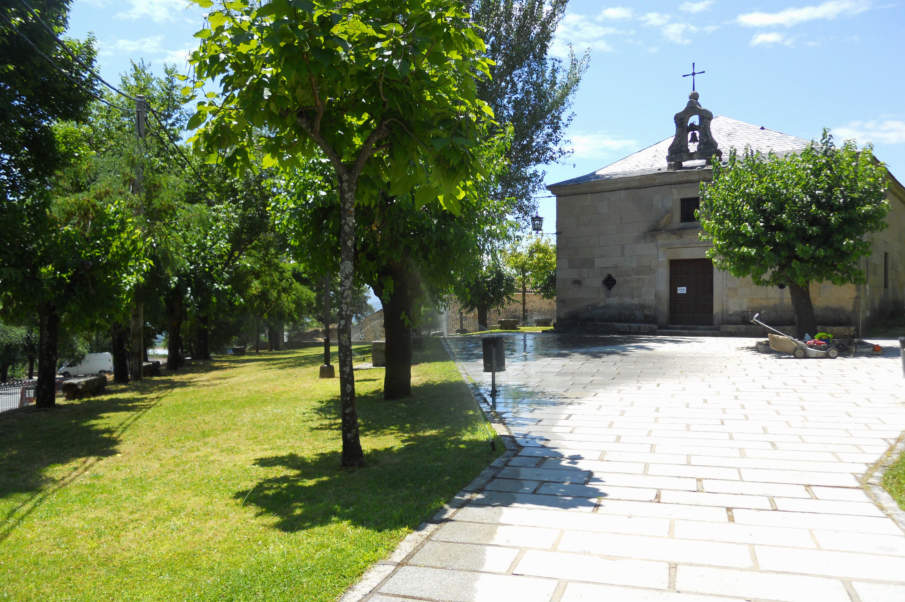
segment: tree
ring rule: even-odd
[[[533,289],[546,299],[553,299],[556,295],[556,246],[541,238],[536,238],[528,248],[532,259],[530,272],[531,284]]]
[[[380,299],[384,312],[384,329],[386,341],[386,363],[384,383],[384,399],[397,399],[411,395],[412,334],[420,319],[423,307],[433,305],[448,295],[458,279],[472,268],[475,256],[479,256],[491,243],[488,239],[496,235],[506,238],[508,226],[505,216],[511,204],[503,202],[487,201],[484,195],[467,195],[457,216],[436,206],[415,207],[409,197],[386,198],[383,203],[363,208],[358,251],[362,275]]]
[[[247,318],[253,323],[256,352],[259,347],[259,334],[262,323],[266,327],[270,351],[280,350],[284,326],[288,322],[295,322],[314,312],[315,293],[303,284],[305,277],[303,266],[286,261],[285,248],[280,238],[271,232],[259,239],[240,262],[236,280],[234,284]]]
[[[344,467],[363,464],[356,411],[351,346],[351,304],[354,285],[355,213],[357,202],[374,202],[384,178],[374,178],[377,166],[390,176],[394,194],[418,189],[420,204],[439,201],[454,210],[463,193],[460,185],[466,174],[482,170],[471,151],[483,133],[483,120],[493,112],[476,97],[476,78],[489,69],[487,61],[478,57],[485,47],[454,0],[389,0],[381,3],[356,0],[254,3],[234,0],[207,15],[210,28],[197,33],[202,42],[191,58],[199,77],[219,81],[221,98],[199,102],[190,126],[206,125],[195,138],[203,148],[223,150],[222,161],[235,169],[244,165],[263,130],[266,134],[262,144],[267,163],[289,169],[315,157],[327,158],[334,173],[341,207],[339,357]],[[212,6],[211,0],[194,0],[201,6]]]
[[[732,152],[725,166],[714,160],[712,184],[701,184],[701,204],[698,214],[702,229],[701,238],[713,242],[707,253],[717,267],[739,277],[749,276],[759,286],[788,285],[795,315],[798,336],[816,332],[816,321],[809,288],[811,282],[829,281],[835,284],[864,282],[865,276],[858,261],[871,253],[868,233],[884,228],[888,205],[885,196],[887,173],[885,167],[873,158],[871,146],[859,151],[851,140],[838,147],[825,129],[820,142],[811,142],[801,153],[782,156],[745,153],[741,158]]]
[[[22,327],[10,326],[0,322],[0,383],[7,381],[9,376],[10,368],[16,365],[24,357],[25,353],[27,330]]]
[[[457,295],[465,311],[477,311],[479,329],[488,330],[488,323],[487,314],[490,309],[501,308],[511,300],[511,296],[515,291],[515,279],[499,262],[493,261],[487,264],[480,264],[475,267],[468,276],[461,280],[457,287]]]
[[[544,173],[540,166],[555,162],[569,153],[563,146],[564,134],[574,116],[568,112],[582,75],[588,67],[589,54],[578,57],[571,53],[566,65],[559,59],[548,56],[553,36],[566,11],[568,0],[468,0],[465,5],[475,23],[481,27],[487,48],[486,56],[493,61],[490,78],[479,81],[478,97],[490,104],[500,125],[511,124],[513,130],[512,143],[507,151],[508,169],[500,176],[494,196],[498,198],[511,197],[517,201],[516,213],[525,218],[534,211],[533,195],[543,188]]]
[[[91,171],[92,153],[87,145],[88,127],[70,123],[59,123],[54,128],[56,143],[62,156],[69,158],[69,164],[55,175],[49,190],[52,201],[44,207],[34,206],[28,218],[43,227],[43,231],[35,234],[29,245],[30,254],[14,266],[2,265],[3,286],[0,290],[0,304],[5,315],[22,324],[37,315],[39,335],[38,364],[38,382],[36,386],[36,406],[52,408],[55,404],[55,378],[61,323],[76,329],[94,324],[99,316],[122,304],[134,288],[146,266],[143,251],[143,241],[119,190],[84,176]]]
[[[505,254],[504,258],[506,265],[516,273],[516,285],[522,290],[522,324],[527,322],[526,295],[528,289],[541,293],[546,298],[552,298],[555,294],[556,251],[554,246],[545,242],[541,237],[535,237],[526,245],[516,245]]]
[[[83,41],[69,40],[58,44],[56,37],[66,31],[69,0],[30,0],[33,11],[20,2],[9,2],[0,7],[0,54],[3,58],[3,67],[0,71],[0,201],[14,201],[19,205],[40,200],[47,180],[64,160],[58,149],[51,125],[58,120],[78,121],[84,119],[89,101],[96,91],[91,77],[83,66],[93,64],[95,53],[92,40]],[[2,241],[13,241],[3,233]],[[30,233],[22,232],[23,239]],[[20,207],[26,213],[28,208]]]

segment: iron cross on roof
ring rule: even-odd
[[[683,74],[683,77],[687,77],[691,76],[693,84],[692,88],[693,92],[696,91],[695,84],[695,76],[697,75],[707,73],[703,70],[698,73],[695,69],[695,64],[693,61],[692,66],[692,72],[688,74]]]

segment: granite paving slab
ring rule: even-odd
[[[803,360],[755,351],[755,339],[635,336],[571,337],[546,333],[505,335],[506,370],[496,375],[498,395],[490,396],[490,375],[482,371],[480,337],[447,338],[448,346],[487,414],[507,428],[513,448],[346,594],[343,600],[534,600],[543,601],[608,600],[681,602],[731,600],[880,602],[905,599],[905,535],[903,515],[876,486],[879,463],[898,444],[905,428],[905,385],[897,344],[889,339],[882,355]]]

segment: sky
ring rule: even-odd
[[[905,178],[905,0],[805,0],[785,2],[775,0],[733,1],[726,0],[613,2],[572,0],[557,32],[551,54],[566,59],[570,46],[578,53],[589,52],[590,62],[571,106],[574,117],[567,132],[572,155],[558,164],[545,167],[547,184],[584,175],[674,134],[673,115],[685,108],[692,78],[683,78],[695,62],[697,70],[706,72],[695,78],[701,104],[714,113],[807,139],[818,139],[826,126],[840,139],[853,138],[861,145],[873,142],[875,153],[902,183]],[[98,66],[102,76],[115,84],[132,60],[144,59],[158,72],[165,61],[187,70],[186,55],[196,44],[193,34],[201,28],[205,11],[184,0],[73,0],[68,36],[80,38],[92,33],[98,41]],[[555,229],[555,201],[551,198],[538,198],[545,233]]]

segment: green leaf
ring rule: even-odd
[[[228,16],[222,12],[211,12],[207,17],[207,19],[210,24],[212,30],[216,29],[224,24],[227,20]]]
[[[197,128],[204,123],[206,117],[205,113],[201,112],[197,112],[190,118],[187,124],[187,129],[192,130]]]

